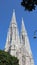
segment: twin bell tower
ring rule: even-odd
[[[5,47],[5,52],[7,52],[11,55],[17,57],[19,60],[19,65],[34,65],[34,59],[33,61],[32,51],[31,51],[29,39],[27,33],[24,23],[23,19],[22,19],[21,32],[19,37],[19,33],[18,28],[16,20],[15,11],[13,11],[12,19],[11,20],[10,25],[8,29],[7,37]],[[18,22],[19,22],[19,21],[18,20]]]

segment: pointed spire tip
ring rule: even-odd
[[[13,9],[13,12],[15,12],[15,9]]]

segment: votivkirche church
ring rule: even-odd
[[[19,36],[19,33],[18,28],[16,20],[15,11],[13,11],[12,19],[11,20],[10,25],[8,29],[7,37],[5,47],[5,52],[8,52],[13,56],[17,57],[19,60],[19,65],[34,65],[34,60],[32,55],[32,51],[31,51],[29,39],[27,33],[24,23],[23,18],[22,19],[21,32]]]

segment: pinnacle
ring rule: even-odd
[[[23,19],[22,17],[22,32],[27,33],[26,30]]]
[[[15,11],[13,8],[13,13],[11,21],[12,24],[16,24],[16,20]]]

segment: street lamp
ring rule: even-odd
[[[37,31],[37,30],[35,30],[34,35],[34,37],[32,38],[36,39],[37,37],[36,35]]]

